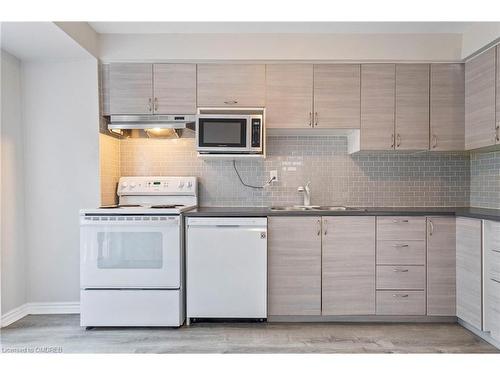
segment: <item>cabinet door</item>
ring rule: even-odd
[[[198,64],[197,89],[197,98],[198,106],[203,107],[265,107],[265,65],[257,64]]]
[[[268,315],[321,315],[321,221],[320,217],[270,217],[268,221]]]
[[[484,295],[484,303],[485,307],[484,318],[484,330],[489,331],[493,339],[500,340],[500,222],[494,221],[484,220],[484,254],[485,258],[484,283],[485,288]]]
[[[456,308],[457,317],[470,324],[481,331],[482,325],[482,276],[481,272],[482,266],[481,243],[481,220],[468,218],[463,218],[460,217],[456,219],[456,298],[457,301]]]
[[[109,65],[110,114],[151,114],[153,109],[152,100],[153,91],[152,68],[152,64],[134,63],[118,63]]]
[[[314,109],[315,115],[314,122],[314,126],[320,128],[343,128],[347,129],[352,128],[358,129],[360,126],[360,64],[321,64],[319,65],[314,65]]]
[[[431,64],[430,92],[430,149],[434,151],[457,151],[464,150],[465,144],[465,126],[464,122],[465,118],[464,79],[464,64]]]
[[[396,135],[395,148],[399,150],[424,150],[429,148],[429,64],[396,64],[395,125]]]
[[[361,70],[361,150],[392,150],[394,147],[394,140],[395,82],[395,64],[362,64]]]
[[[368,315],[375,314],[375,217],[323,217],[323,235],[322,284],[322,315]]]
[[[496,112],[496,119],[495,136],[496,144],[500,144],[500,48],[498,45],[496,48],[497,57],[496,55]]]
[[[495,55],[496,51],[494,47],[469,60],[465,65],[465,147],[467,150],[476,149],[482,147],[495,145]]]
[[[427,315],[442,316],[456,316],[456,249],[455,247],[456,239],[455,217],[430,217],[426,219],[428,224],[427,235]]]
[[[196,64],[153,64],[154,100],[154,110],[155,114],[196,114]]]
[[[271,64],[266,66],[266,128],[308,128],[312,127],[313,84],[313,65],[309,64]]]

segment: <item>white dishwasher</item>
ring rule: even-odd
[[[267,317],[267,218],[227,217],[209,217],[205,218],[186,218],[186,288],[187,318],[188,325],[191,318],[251,318],[262,319]]]

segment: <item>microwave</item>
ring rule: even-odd
[[[197,116],[196,129],[196,135],[197,151],[201,153],[224,154],[228,153],[249,154],[263,154],[263,141],[264,117],[262,113],[258,114],[212,114],[200,114]]]

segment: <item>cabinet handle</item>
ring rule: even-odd
[[[398,297],[401,298],[406,298],[410,296],[407,294],[393,294],[393,297],[398,298]]]
[[[400,220],[393,220],[393,223],[407,223],[410,221],[407,219],[404,219]]]
[[[393,272],[409,272],[409,269],[399,269],[395,268],[394,270],[393,268]]]
[[[500,283],[500,280],[498,280],[494,278],[490,278],[490,280],[496,282],[496,283]]]
[[[433,149],[437,147],[437,136],[434,134],[432,137],[432,147]]]
[[[495,252],[500,253],[500,250],[492,249],[490,250],[493,252]]]
[[[147,107],[149,112],[153,111],[152,110],[152,98],[150,98],[148,99],[148,103]]]
[[[392,246],[395,248],[405,248],[410,246],[407,244],[396,244]]]
[[[429,223],[430,229],[429,235],[431,236],[433,235],[434,227],[432,220],[429,219]]]
[[[315,122],[314,126],[318,126],[318,112],[315,112]]]
[[[498,121],[496,127],[496,141],[499,142],[500,140],[500,121]]]
[[[224,101],[225,104],[230,105],[236,104],[239,102],[235,100],[227,100],[229,101]]]
[[[397,140],[396,147],[399,148],[401,144],[401,137],[399,133],[398,133],[396,138]]]
[[[395,146],[395,138],[394,134],[395,133],[391,134],[391,148],[394,148]]]
[[[321,234],[321,219],[319,219],[318,222],[318,226],[319,228],[317,234],[319,237]]]
[[[326,237],[327,233],[327,220],[326,219],[324,220],[325,226],[324,234]]]
[[[309,112],[309,125],[310,127],[314,126],[312,124],[312,112]]]
[[[158,111],[158,99],[156,96],[154,99],[154,110],[157,111]]]

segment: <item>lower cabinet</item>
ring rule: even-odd
[[[456,220],[456,311],[456,316],[480,331],[482,328],[482,253],[481,249],[482,227],[481,220],[477,219],[458,217]]]
[[[428,226],[427,231],[427,315],[436,316],[456,316],[456,240],[455,236],[456,230],[456,221],[455,217],[428,217],[427,222]]]
[[[375,217],[322,217],[322,224],[323,239],[322,246],[322,315],[370,315],[375,314]]]
[[[485,291],[484,295],[485,315],[484,330],[490,332],[491,337],[500,342],[500,222],[484,220],[484,252],[485,260],[484,281]]]
[[[268,315],[321,315],[321,217],[282,217],[269,217],[268,222]]]

